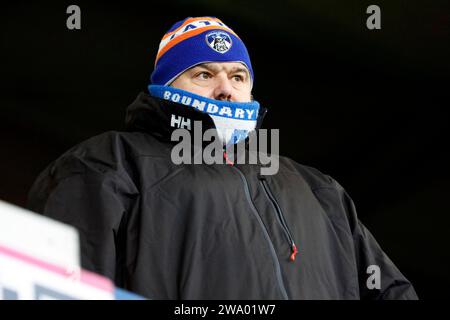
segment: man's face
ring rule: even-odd
[[[250,75],[246,67],[242,63],[228,62],[222,62],[220,63],[212,62],[196,66],[186,71],[173,81],[171,86],[197,94],[209,98],[219,100],[235,102],[251,102],[251,82]]]

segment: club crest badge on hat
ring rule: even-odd
[[[232,41],[230,36],[225,32],[219,31],[209,32],[205,37],[205,39],[208,45],[214,50],[219,53],[225,53],[230,49],[232,45]]]

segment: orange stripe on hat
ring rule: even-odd
[[[216,21],[222,23],[223,23],[220,19],[216,18],[206,17],[198,17],[196,18],[190,18],[186,20],[183,24],[176,29],[172,31],[165,34],[162,39],[163,40],[168,37],[180,30],[188,24],[193,22],[202,20],[211,21]]]
[[[170,49],[182,41],[197,35],[207,30],[216,29],[221,29],[231,33],[237,37],[239,38],[230,28],[221,26],[204,26],[206,27],[202,27],[188,31],[186,33],[179,36],[175,38],[169,42],[159,51],[155,60],[155,65],[156,65],[160,57]]]

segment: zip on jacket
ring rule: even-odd
[[[244,175],[240,169],[233,165],[233,162],[228,164],[233,168],[234,168],[239,175],[243,183],[245,195],[248,203],[253,213],[262,229],[264,236],[268,242],[272,258],[274,265],[276,276],[283,299],[287,300],[289,299],[287,293],[282,276],[281,271],[281,267],[279,263],[278,258],[274,246],[266,229],[256,208],[251,199],[248,183]],[[224,153],[224,157],[227,159],[226,153]]]
[[[287,239],[291,252],[289,259],[294,262],[298,253],[298,249],[294,241],[283,214],[281,209],[272,192],[266,180],[266,177],[260,174],[259,173],[258,178],[263,188],[265,194],[275,211],[277,216],[277,220],[281,227]],[[228,157],[224,150],[223,155],[225,160],[228,165],[234,166],[234,164]]]
[[[258,176],[259,181],[263,188],[265,194],[275,211],[277,216],[277,219],[284,232],[288,242],[291,249],[291,253],[290,257],[289,257],[291,261],[295,261],[297,253],[298,253],[298,249],[292,236],[285,219],[281,209],[272,192],[268,184],[265,176],[259,175]]]

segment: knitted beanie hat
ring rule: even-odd
[[[213,62],[240,62],[246,66],[250,74],[252,83],[254,77],[249,55],[245,45],[235,32],[218,19],[213,17],[190,17],[174,24],[163,37],[160,43],[158,52],[155,61],[155,67],[151,77],[151,83],[157,85],[168,85],[172,82],[180,75],[187,70],[202,63]]]

